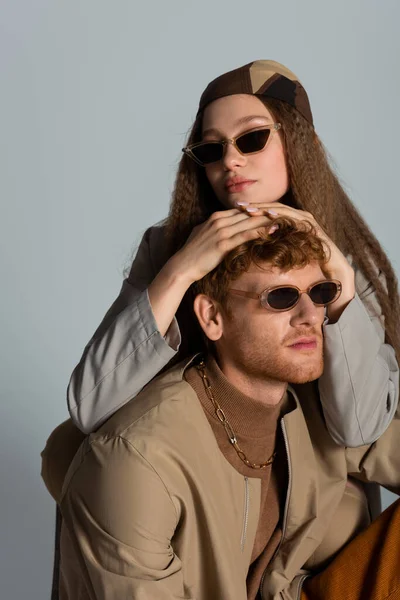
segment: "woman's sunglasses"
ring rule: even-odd
[[[287,311],[295,307],[299,301],[302,294],[305,292],[316,306],[326,306],[338,299],[342,291],[342,286],[339,280],[323,280],[312,285],[306,290],[301,290],[295,286],[290,285],[284,286],[275,286],[264,290],[259,294],[233,289],[229,289],[230,293],[251,298],[258,299],[262,307],[270,309],[274,311]]]
[[[222,159],[224,154],[224,149],[227,144],[232,144],[241,155],[253,154],[262,151],[266,146],[273,133],[281,128],[281,123],[273,123],[262,128],[244,133],[236,137],[219,141],[207,141],[191,144],[181,150],[201,166],[216,162]]]

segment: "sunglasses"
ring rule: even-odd
[[[281,312],[290,310],[296,306],[300,299],[302,294],[306,293],[315,305],[320,307],[329,305],[339,298],[342,291],[342,286],[339,280],[323,280],[312,285],[306,290],[301,290],[295,286],[290,285],[284,286],[275,286],[264,290],[259,294],[229,288],[229,292],[236,295],[257,299],[260,301],[262,307]]]
[[[225,145],[232,144],[240,154],[245,155],[257,153],[263,150],[266,146],[273,133],[281,128],[281,123],[273,123],[262,128],[247,132],[240,135],[235,138],[231,138],[219,141],[207,141],[191,144],[181,150],[198,164],[202,166],[216,162],[223,159]]]

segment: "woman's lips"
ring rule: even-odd
[[[237,193],[242,191],[246,189],[256,182],[253,180],[243,180],[241,181],[233,182],[229,182],[225,185],[227,193],[230,194]]]

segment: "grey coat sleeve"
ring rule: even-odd
[[[78,364],[73,371],[67,391],[68,408],[73,422],[85,433],[89,433],[97,428],[112,414],[140,391],[171,359],[179,349],[180,341],[180,331],[175,318],[165,337],[161,336],[154,318],[147,291],[147,287],[157,273],[157,267],[152,259],[150,247],[155,238],[162,237],[162,227],[148,229],[141,242],[128,278],[124,281],[120,293],[86,347]]]
[[[324,372],[319,381],[320,398],[327,426],[333,439],[340,445],[355,447],[373,443],[384,433],[393,418],[398,404],[399,390],[399,369],[393,348],[384,342],[385,336],[383,318],[373,289],[356,270],[356,287],[360,291],[346,308],[337,322],[324,324]]]

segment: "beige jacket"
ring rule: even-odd
[[[161,336],[154,318],[146,289],[166,261],[164,226],[153,226],[145,233],[131,268],[129,276],[124,282],[120,293],[90,341],[72,375],[68,389],[68,404],[71,416],[78,428],[87,433],[92,432],[155,377],[177,353],[181,338],[178,322],[174,319],[165,337]],[[319,381],[320,397],[328,429],[337,443],[348,446],[360,446],[375,441],[390,423],[398,403],[399,387],[399,372],[393,348],[384,342],[384,331],[381,319],[381,312],[372,287],[356,269],[356,287],[358,294],[345,310],[337,323],[324,323],[325,370]]]
[[[221,453],[198,398],[183,376],[185,366],[179,366],[157,378],[97,431],[86,438],[75,457],[65,479],[61,500],[64,523],[61,542],[61,600],[126,600],[246,600],[246,579],[260,511],[260,479],[244,478],[227,461]],[[322,566],[359,531],[370,523],[370,510],[361,482],[376,482],[398,493],[400,489],[399,411],[383,436],[371,446],[348,450],[335,444],[326,429],[315,384],[296,387],[281,423],[286,446],[289,475],[286,505],[283,517],[283,539],[262,581],[261,592],[263,600],[298,600],[303,578]],[[366,492],[373,495],[377,491],[375,485],[366,485]]]

